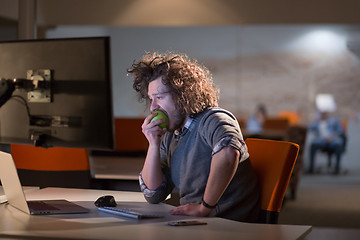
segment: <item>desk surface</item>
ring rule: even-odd
[[[154,239],[158,240],[165,239],[205,239],[209,240],[216,239],[300,239],[307,235],[311,230],[311,226],[282,225],[254,224],[243,223],[219,218],[197,218],[182,216],[172,216],[167,213],[173,207],[165,204],[150,204],[146,203],[141,193],[135,192],[130,192],[95,190],[52,188],[48,188],[26,193],[27,200],[54,199],[66,199],[90,209],[90,213],[84,214],[77,214],[42,216],[30,216],[8,205],[2,204],[0,207],[0,238],[10,237],[15,238],[23,236],[35,238],[54,238],[59,239],[63,238],[82,239]],[[119,205],[126,207],[164,214],[165,217],[160,219],[140,220],[134,220],[98,211],[93,204],[98,197],[108,194],[113,195],[117,201]],[[207,225],[176,227],[168,226],[166,222],[183,219],[199,219],[208,223]]]

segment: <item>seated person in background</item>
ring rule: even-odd
[[[261,104],[257,106],[257,108],[255,114],[251,115],[248,119],[246,123],[246,129],[248,134],[260,134],[263,128],[263,124],[267,115],[267,113],[265,105]]]
[[[218,107],[218,92],[207,69],[185,55],[168,53],[164,54],[154,53],[149,53],[140,60],[134,63],[128,71],[134,78],[133,88],[139,93],[140,99],[146,100],[150,107],[150,111],[161,110],[168,115],[169,123],[166,130],[158,126],[163,120],[150,121],[157,115],[152,113],[144,119],[142,130],[149,143],[147,154],[144,165],[139,177],[141,189],[147,201],[151,203],[158,203],[164,201],[170,193],[178,192],[181,205],[171,210],[169,214],[196,216],[200,217],[215,216],[239,221],[256,222],[260,211],[258,185],[256,176],[249,159],[249,155],[236,118],[228,111]]]
[[[343,129],[341,123],[339,119],[334,117],[330,117],[328,112],[320,112],[320,118],[314,122],[309,125],[309,131],[315,135],[310,145],[310,165],[308,173],[314,173],[314,166],[315,156],[316,152],[320,149],[327,149],[334,152],[336,158],[336,162],[334,172],[336,174],[338,174],[340,170],[340,165],[341,155],[343,151],[343,146],[344,140],[342,137],[343,133]]]

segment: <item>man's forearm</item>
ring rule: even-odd
[[[163,176],[160,165],[160,153],[159,148],[155,147],[149,147],[145,161],[142,171],[142,177],[145,184],[150,190],[153,190],[157,188],[162,184]]]
[[[210,172],[205,191],[203,198],[206,203],[210,205],[215,205],[219,200],[224,192],[231,181],[236,171],[239,161],[240,154],[239,151],[231,147],[226,147],[214,155],[212,160]]]

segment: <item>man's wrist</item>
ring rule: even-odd
[[[210,205],[204,201],[203,197],[202,200],[201,204],[205,207],[209,209],[214,209],[217,205],[218,204],[212,205]]]
[[[210,214],[212,210],[206,207],[202,204],[200,204],[200,213],[202,217],[206,217]]]

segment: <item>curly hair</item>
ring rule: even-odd
[[[208,69],[200,64],[195,60],[191,59],[185,54],[178,54],[167,52],[163,54],[156,52],[152,53],[148,53],[142,57],[139,61],[135,61],[127,71],[128,73],[132,74],[134,80],[133,87],[139,95],[139,101],[146,101],[148,106],[150,102],[148,95],[148,86],[150,82],[161,77],[163,84],[169,87],[177,108],[184,114],[193,115],[201,112],[209,108],[218,106],[219,90],[214,84],[210,73]]]

